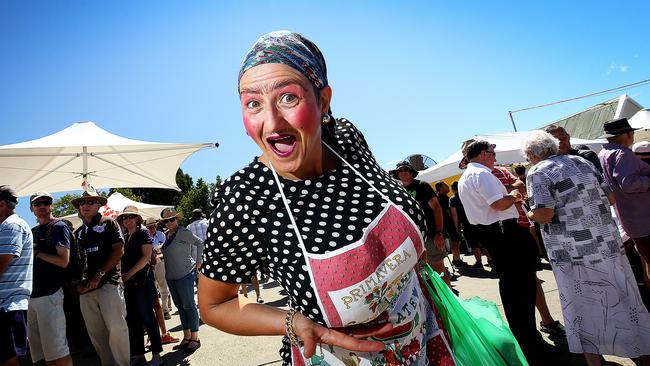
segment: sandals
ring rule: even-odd
[[[200,340],[193,340],[191,338],[184,348],[184,351],[187,353],[192,353],[194,352],[201,347],[201,343]]]
[[[190,339],[183,338],[183,340],[178,344],[172,347],[172,350],[179,350],[187,348],[189,344],[192,340]]]

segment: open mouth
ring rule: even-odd
[[[296,146],[296,140],[295,136],[289,135],[277,135],[266,139],[271,149],[277,156],[282,157],[286,157],[292,154]]]

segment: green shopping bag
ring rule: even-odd
[[[528,365],[524,355],[512,333],[501,317],[496,305],[492,302],[476,297],[466,300],[458,298],[431,267],[427,265],[420,273],[434,302],[440,313],[444,324],[448,332],[456,364],[460,366],[475,366]]]

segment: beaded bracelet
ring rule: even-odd
[[[296,311],[294,308],[290,308],[287,314],[285,321],[285,331],[288,338],[290,342],[293,346],[301,346],[301,342],[295,334],[293,330],[293,320],[295,313],[296,315]]]

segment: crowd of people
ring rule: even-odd
[[[99,210],[108,200],[95,192],[84,192],[82,196],[71,201],[83,223],[73,231],[69,222],[53,217],[53,198],[49,192],[39,192],[32,195],[29,202],[38,224],[32,229],[14,213],[19,197],[11,187],[4,185],[0,187],[0,298],[2,302],[0,334],[0,365],[18,365],[18,357],[29,353],[34,364],[43,361],[48,365],[72,365],[71,347],[97,354],[102,365],[162,365],[162,344],[176,343],[172,349],[192,353],[200,347],[198,310],[195,300],[196,276],[201,264],[201,253],[206,232],[205,219],[201,209],[193,211],[194,219],[190,226],[196,234],[180,225],[181,215],[172,208],[162,210],[160,218],[143,217],[136,206],[126,206],[115,219],[101,215]],[[172,300],[178,311],[184,336],[180,341],[168,332],[165,321],[171,319]],[[147,363],[145,356],[145,331],[151,358]]]
[[[418,171],[406,160],[387,173],[377,163],[363,135],[350,120],[335,118],[331,108],[332,92],[323,55],[315,44],[295,32],[281,31],[264,34],[246,55],[239,72],[238,89],[245,129],[262,153],[216,188],[209,220],[197,209],[189,226],[180,225],[181,215],[172,207],[162,211],[159,218],[144,217],[135,206],[128,206],[114,219],[99,214],[107,199],[91,191],[72,201],[83,223],[76,231],[52,215],[52,195],[43,191],[30,196],[30,207],[39,223],[32,229],[14,213],[19,197],[11,187],[0,185],[0,365],[12,365],[29,350],[34,363],[43,360],[49,365],[72,365],[68,343],[77,332],[86,332],[103,365],[145,365],[145,331],[152,357],[148,365],[162,365],[162,344],[175,343],[173,349],[191,353],[200,348],[199,321],[234,335],[283,335],[281,354],[283,365],[454,365],[454,349],[438,310],[418,271],[428,263],[451,288],[455,269],[483,270],[490,265],[498,277],[499,293],[509,327],[528,361],[535,365],[554,349],[540,335],[535,319],[535,308],[540,316],[539,330],[567,339],[570,352],[583,354],[588,365],[600,365],[602,354],[636,358],[650,366],[650,318],[626,254],[637,252],[643,263],[642,281],[650,286],[650,211],[650,143],[634,143],[634,131],[624,117],[604,124],[606,143],[599,153],[571,147],[569,134],[560,126],[551,126],[531,136],[521,147],[529,167],[518,165],[513,170],[497,165],[497,147],[489,141],[466,141],[463,146],[462,174],[458,181],[429,183],[416,179]],[[288,310],[263,303],[258,290],[255,301],[239,295],[241,288],[256,282],[258,272],[275,280],[288,295]],[[537,272],[542,269],[542,257],[550,263],[558,285],[564,325],[552,317]],[[172,338],[166,327],[172,301],[178,311],[184,338]],[[470,248],[476,262],[469,264],[460,255],[463,242]],[[443,262],[451,253],[451,271]]]

